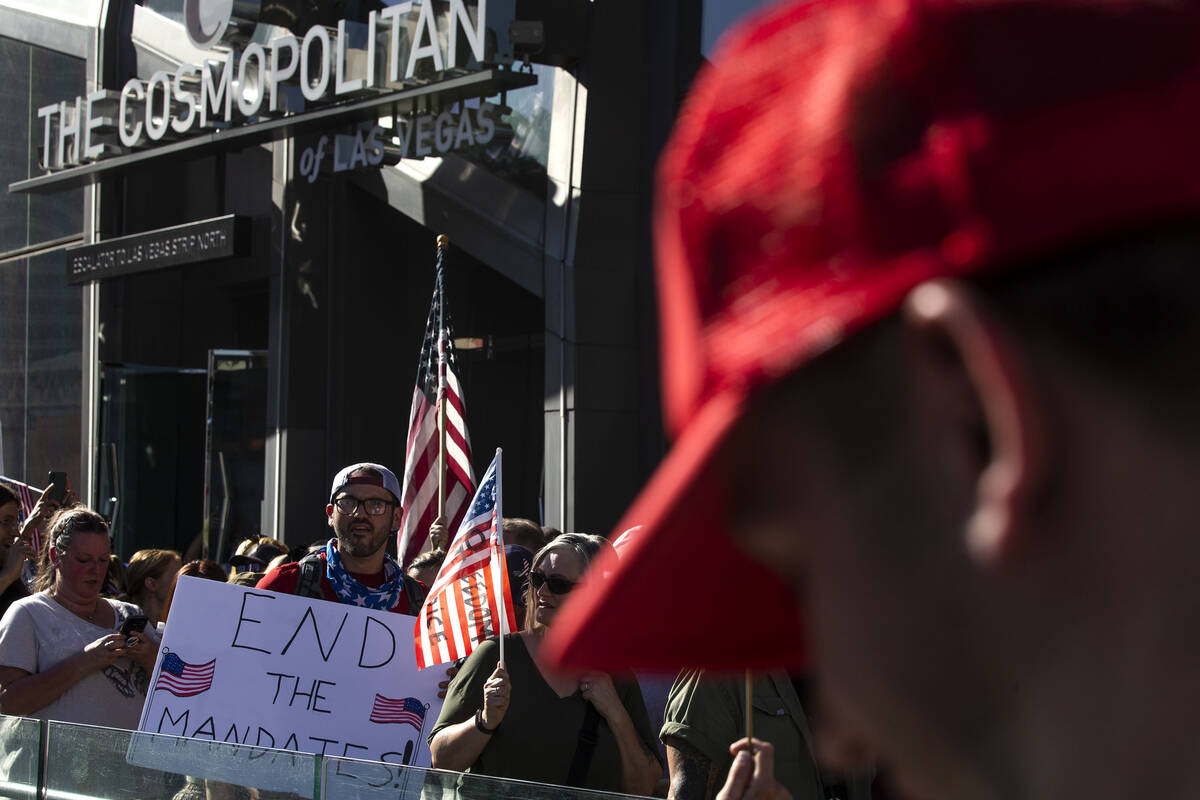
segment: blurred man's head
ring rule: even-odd
[[[610,582],[590,586],[561,612],[546,653],[571,666],[763,666],[811,661],[826,693],[827,752],[878,754],[923,795],[952,797],[1132,794],[1145,774],[1181,777],[1173,768],[1194,747],[1190,682],[1178,680],[1200,665],[1200,646],[1180,627],[1199,603],[1191,566],[1200,555],[1189,500],[1198,475],[1196,344],[1200,344],[1200,147],[1200,7],[1187,3],[1049,0],[816,2],[782,5],[730,40],[693,89],[661,164],[657,224],[665,404],[675,448],[618,529],[645,524]],[[1084,765],[1123,763],[1133,740],[1137,769],[1086,769]],[[716,574],[731,578],[715,598],[710,584]],[[647,608],[668,625],[638,624]]]

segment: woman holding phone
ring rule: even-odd
[[[98,514],[81,506],[60,512],[53,518],[40,565],[35,594],[12,604],[0,621],[0,713],[116,727],[136,728],[157,653],[157,642],[142,631],[130,629],[146,622],[138,606],[106,598],[100,595],[110,555],[107,522]]]

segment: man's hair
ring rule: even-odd
[[[444,561],[446,556],[446,550],[439,548],[434,550],[425,552],[420,554],[412,560],[406,569],[406,571],[413,569],[424,569],[430,566],[435,566],[439,568]]]
[[[1200,434],[1193,410],[1200,399],[1200,376],[1194,367],[1200,332],[1200,225],[1177,225],[1107,238],[1012,265],[1003,265],[966,279],[1019,341],[1030,358],[1053,368],[1053,353],[1062,354],[1124,398],[1143,420],[1175,439]],[[900,311],[858,332],[796,371],[755,401],[761,410],[785,425],[793,392],[803,393],[811,386],[829,386],[821,412],[840,443],[846,462],[839,465],[849,476],[859,469],[885,468],[879,455],[897,432],[891,396],[906,379],[898,336]],[[983,439],[978,446],[985,455],[989,443]]]
[[[1033,260],[1020,267],[996,270],[971,280],[1030,344],[1053,344],[1077,358],[1081,364],[1119,390],[1124,390],[1156,419],[1176,427],[1194,425],[1195,404],[1200,398],[1200,376],[1195,367],[1200,331],[1200,221],[1172,225],[1093,241],[1084,246]]]
[[[13,489],[6,483],[0,482],[0,506],[3,506],[13,502],[19,503],[19,498]]]
[[[39,561],[39,569],[35,584],[36,591],[45,591],[51,589],[55,583],[57,571],[50,557],[50,549],[54,549],[60,554],[66,551],[76,534],[101,534],[107,537],[109,532],[108,524],[102,516],[96,512],[81,506],[61,510],[51,519],[49,535],[45,537],[45,541]]]
[[[526,548],[532,553],[536,553],[545,546],[548,540],[544,534],[541,526],[530,520],[522,518],[506,517],[502,521],[502,532],[505,544],[516,544]]]

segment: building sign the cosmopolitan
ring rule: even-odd
[[[199,64],[182,64],[172,73],[157,71],[147,79],[131,78],[119,92],[103,90],[39,108],[43,150],[41,165],[45,170],[58,170],[111,158],[198,134],[258,123],[358,97],[389,92],[437,79],[445,71],[497,59],[496,38],[506,38],[508,19],[488,27],[487,0],[448,0],[448,13],[435,13],[433,0],[396,2],[369,13],[366,23],[338,20],[335,28],[315,23],[302,35],[281,35],[264,44],[248,40],[257,23],[271,21],[266,11],[260,20],[261,0],[184,0],[184,20],[189,40],[203,50],[226,44]],[[456,141],[475,139],[475,128],[492,129],[492,106],[455,116]],[[492,0],[492,4],[511,12],[512,0]]]

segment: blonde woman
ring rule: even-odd
[[[36,594],[13,603],[0,620],[0,713],[115,727],[136,728],[157,654],[157,641],[143,632],[121,634],[123,622],[142,613],[136,605],[102,597],[101,591],[110,555],[107,522],[98,514],[84,507],[60,511],[53,519],[41,559]]]
[[[639,687],[632,676],[616,681],[603,672],[580,675],[555,672],[539,661],[538,652],[543,637],[569,593],[580,580],[597,551],[611,547],[602,537],[563,533],[540,550],[532,560],[526,597],[525,630],[506,638],[506,668],[499,667],[497,640],[484,641],[467,659],[448,688],[444,706],[430,736],[433,767],[481,774],[634,794],[649,794],[663,771],[657,757],[654,735]]]

